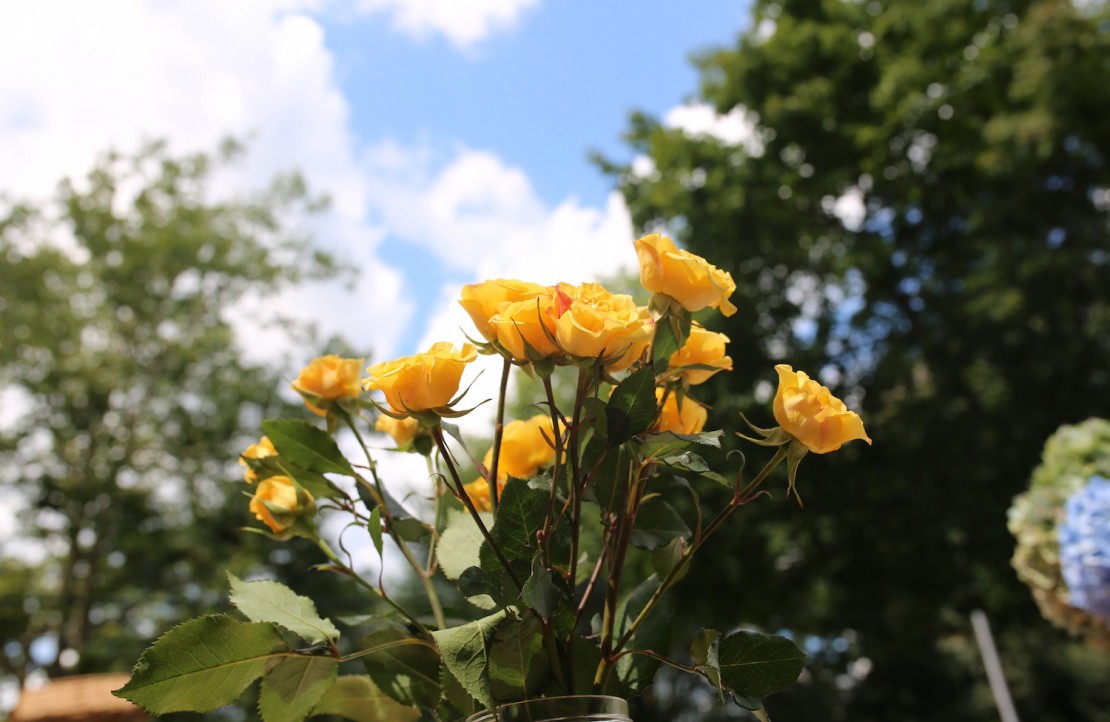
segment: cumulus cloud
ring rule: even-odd
[[[537,4],[539,0],[359,0],[358,10],[368,13],[389,13],[393,28],[414,37],[422,38],[432,34],[441,34],[457,47],[464,49],[471,48],[494,33],[511,29],[518,23],[523,13]]]
[[[750,155],[760,155],[763,151],[763,141],[757,126],[758,118],[739,105],[722,116],[709,104],[702,102],[694,102],[674,107],[665,114],[663,121],[666,127],[682,130],[690,138],[714,138],[725,146],[742,146]]]

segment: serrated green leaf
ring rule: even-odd
[[[507,615],[504,610],[487,617],[456,627],[432,632],[440,651],[445,666],[471,696],[487,707],[492,707],[494,702],[490,690],[488,671],[489,663],[488,648],[495,626]]]
[[[662,654],[668,653],[673,612],[673,600],[664,595],[632,635],[627,646],[632,649],[643,649]],[[660,663],[656,660],[640,655],[625,655],[618,661],[616,669],[618,678],[624,686],[624,693],[630,695],[641,691],[651,684]],[[653,575],[637,587],[617,609],[617,634],[622,636],[662,583],[657,576]]]
[[[433,708],[439,703],[441,692],[439,681],[440,655],[429,641],[414,636],[401,626],[393,623],[382,622],[380,627],[362,638],[363,648],[382,647],[377,651],[361,658],[369,675],[380,690],[403,706]]]
[[[420,718],[420,710],[414,707],[402,706],[381,691],[367,675],[345,675],[339,677],[323,699],[321,699],[312,712],[313,716],[329,714],[340,716],[355,722],[414,722]]]
[[[655,376],[651,367],[645,366],[620,381],[615,388],[607,404],[607,433],[609,446],[615,446],[648,429],[655,420],[657,413],[657,402],[655,392]]]
[[[305,719],[336,680],[338,664],[334,658],[315,656],[286,657],[263,677],[259,698],[258,708],[264,722],[300,722]]]
[[[280,456],[285,457],[294,464],[307,470],[322,473],[334,473],[355,477],[356,473],[342,454],[333,438],[326,432],[308,422],[291,419],[263,420],[262,427],[264,432],[270,439]]]
[[[477,703],[466,691],[454,676],[447,670],[445,666],[441,665],[440,681],[443,692],[443,702],[440,707],[441,711],[445,705],[450,707],[450,714],[440,714],[441,719],[453,720],[463,718],[477,710]]]
[[[211,615],[191,620],[171,629],[144,651],[126,685],[112,693],[156,714],[184,711],[207,712],[235,701],[248,685],[263,674],[269,664],[288,655],[289,651],[276,628],[270,624],[240,622],[225,615]]]
[[[525,566],[524,576],[528,574],[527,566],[538,549],[535,533],[542,527],[546,514],[549,497],[543,492],[529,487],[526,480],[510,478],[504,488],[499,505],[496,522],[490,530],[491,536],[507,559],[514,562],[523,562]],[[480,550],[481,568],[493,579],[499,579],[502,566],[488,543],[484,541]]]
[[[437,558],[445,577],[451,580],[457,580],[468,568],[478,566],[480,562],[480,551],[484,538],[475,522],[469,513],[454,513],[449,516],[443,533],[436,547]],[[493,525],[493,515],[487,512],[481,512],[480,516],[489,529]]]
[[[460,576],[458,582],[458,590],[472,604],[482,609],[491,609],[498,605],[495,599],[501,596],[501,591],[498,587],[480,567],[475,566],[467,569]]]
[[[631,544],[639,548],[650,550],[670,543],[672,539],[690,537],[692,532],[675,510],[666,502],[657,497],[644,501],[636,515],[635,523],[630,538]]]
[[[565,598],[563,587],[558,584],[557,580],[562,581],[561,576],[554,574],[541,563],[541,555],[537,554],[532,563],[530,577],[525,581],[521,594],[521,598],[526,605],[547,619],[551,618],[560,601]]]
[[[530,696],[541,686],[548,676],[547,661],[543,651],[543,623],[536,615],[526,612],[519,617],[512,615],[505,618],[496,626],[489,644],[489,660],[488,673],[491,696],[495,703],[502,703],[523,700]]]
[[[696,434],[681,434],[669,431],[657,434],[650,434],[645,436],[640,443],[636,444],[636,449],[640,458],[647,459],[663,457],[670,455],[685,449],[694,444],[705,445],[720,449],[723,431],[715,430]]]
[[[718,658],[722,682],[732,692],[741,696],[762,697],[787,688],[796,680],[804,666],[806,655],[794,643],[782,636],[740,631],[729,635],[720,640],[718,647]]]
[[[244,615],[254,622],[272,622],[313,643],[321,643],[338,639],[341,633],[330,620],[320,617],[312,600],[297,594],[279,582],[272,580],[245,582],[228,572],[231,591],[230,600]]]

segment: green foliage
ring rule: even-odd
[[[338,668],[337,660],[329,657],[304,657],[285,658],[266,674],[262,681],[259,699],[259,711],[264,722],[301,722],[326,695],[330,696],[332,687],[336,681]]]
[[[697,559],[679,591],[679,619],[720,618],[735,608],[764,629],[788,627],[815,647],[807,682],[775,696],[770,710],[775,721],[809,720],[818,708],[827,719],[969,722],[996,714],[967,618],[973,608],[988,611],[1020,715],[1053,722],[1110,719],[1109,661],[1081,650],[1046,626],[1008,563],[1014,541],[1005,528],[1006,510],[1038,461],[1039,449],[1052,430],[1110,409],[1110,286],[1105,187],[1110,187],[1110,126],[1101,120],[1109,104],[1110,5],[1042,0],[963,2],[757,0],[751,7],[748,27],[734,45],[700,54],[701,99],[723,115],[738,108],[753,125],[749,140],[732,146],[709,136],[689,136],[643,114],[631,118],[630,147],[653,161],[656,171],[644,176],[611,164],[638,228],[668,227],[685,247],[734,274],[738,315],[706,322],[730,337],[735,372],[709,380],[715,403],[710,428],[768,396],[772,365],[783,360],[832,382],[833,391],[860,410],[876,442],[865,456],[849,448],[832,458],[808,456],[800,476],[804,515],[763,503],[757,522],[724,527],[721,548],[742,551]],[[680,716],[689,690],[677,681],[672,705],[634,711],[638,722]],[[860,216],[842,221],[835,212],[858,199]]]
[[[440,650],[445,667],[471,696],[487,707],[492,707],[494,702],[490,687],[489,645],[495,628],[505,616],[506,612],[502,611],[458,627],[435,631],[433,635]]]
[[[618,383],[611,396],[606,408],[607,430],[607,440],[610,445],[615,446],[646,430],[655,420],[657,413],[654,371],[649,367],[644,367],[630,374]]]
[[[244,582],[229,573],[232,603],[251,621],[275,623],[313,643],[334,642],[340,637],[339,631],[330,620],[320,617],[312,600],[297,594],[284,585],[270,580]]]
[[[355,472],[340,451],[336,443],[328,433],[308,422],[290,419],[264,420],[261,426],[265,435],[270,439],[280,456],[309,471],[320,473],[333,473],[354,477]]]
[[[313,715],[333,714],[357,722],[415,722],[420,716],[420,711],[416,708],[402,706],[380,691],[369,677],[358,675],[347,675],[339,678],[313,710]]]
[[[362,639],[363,649],[373,649],[377,651],[362,658],[366,670],[376,685],[391,698],[403,706],[414,707],[436,707],[442,694],[439,678],[440,654],[430,642],[414,636],[403,628],[395,624],[383,622],[377,628]]]
[[[738,695],[761,697],[786,689],[795,681],[802,670],[807,656],[785,637],[748,632],[737,632],[726,636],[717,643],[717,670],[723,685]],[[711,663],[708,656],[706,664]]]

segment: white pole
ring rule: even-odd
[[[980,610],[973,610],[970,616],[976,640],[978,644],[994,700],[999,711],[1001,722],[1019,722],[1005,678],[986,614]]]

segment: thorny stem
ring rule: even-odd
[[[505,357],[503,364],[493,444],[493,457],[490,476],[487,480],[490,490],[491,510],[496,518],[499,500],[497,484],[499,469],[499,464],[504,424],[503,424],[507,391],[507,384],[511,367],[511,360]]]
[[[749,501],[750,496],[782,460],[786,458],[786,449],[780,446],[773,457],[743,490],[738,489],[729,503],[705,529],[669,572],[658,588],[638,615],[632,622],[613,649],[613,654],[618,654],[628,642],[637,629],[647,617],[662,596],[675,582],[682,571],[690,562],[694,554],[715,530],[720,527],[735,510]]]
[[[581,410],[588,385],[587,369],[579,369],[578,383],[570,428],[569,449],[571,473],[569,478],[568,489],[572,506],[571,529],[572,533],[569,566],[569,578],[572,588],[575,583],[577,571],[577,560],[579,547],[581,506],[581,494],[584,489],[580,486],[579,469],[580,448],[579,450]]]
[[[478,511],[465,490],[444,439],[441,426],[436,426],[433,430],[433,437],[455,484],[455,492],[466,507],[481,533],[516,586],[518,590],[523,590],[523,584],[504,555],[499,545],[493,540]]]
[[[562,440],[560,426],[560,415],[555,402],[550,376],[544,376],[543,382],[552,422],[554,450],[552,481],[549,498],[549,502],[542,533],[544,557],[545,564],[550,564],[549,540],[552,532],[556,494],[562,457]]]
[[[432,574],[418,561],[406,542],[400,537],[395,528],[393,517],[385,501],[386,497],[383,485],[376,471],[376,466],[368,447],[349,414],[344,413],[343,418],[356,437],[367,459],[377,492],[379,506],[382,516],[386,521],[388,532],[419,579],[426,593],[437,626],[440,630],[446,627],[445,617],[439,597],[432,580]]]

